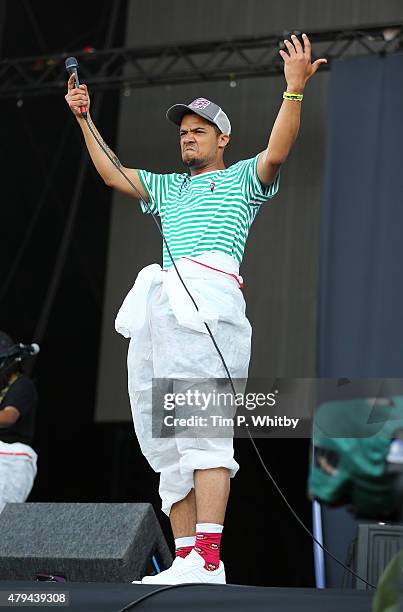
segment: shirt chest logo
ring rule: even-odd
[[[183,205],[192,205],[195,198],[203,197],[207,200],[215,198],[220,190],[220,185],[217,179],[213,180],[205,180],[192,183],[188,178],[181,184],[176,195],[172,192],[172,198],[177,201],[180,200]],[[171,199],[168,195],[168,201]]]

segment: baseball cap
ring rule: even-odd
[[[231,125],[228,117],[221,108],[215,103],[204,98],[197,98],[187,105],[185,104],[175,104],[168,109],[166,113],[167,119],[180,126],[183,116],[191,112],[195,113],[216,125],[223,134],[230,135],[231,131]]]
[[[5,385],[4,375],[6,377],[10,369],[10,364],[14,363],[13,359],[9,357],[10,351],[15,345],[15,344],[11,337],[3,331],[0,331],[0,392]]]
[[[0,331],[0,358],[5,356],[9,354],[8,353],[9,349],[13,348],[15,344],[14,342],[9,335],[2,331]]]

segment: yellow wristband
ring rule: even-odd
[[[303,94],[292,93],[285,91],[283,94],[283,99],[286,99],[296,101],[302,101],[304,96],[303,95]]]

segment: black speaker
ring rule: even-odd
[[[149,570],[154,555],[162,571],[172,563],[172,557],[152,506],[146,503],[8,503],[0,516],[0,580],[34,580],[38,574],[63,575],[69,581],[96,582],[123,582],[141,579]]]
[[[403,526],[399,524],[371,523],[360,523],[358,527],[358,536],[354,554],[354,567],[356,572],[362,577],[372,584],[377,585],[378,581],[387,565],[392,559],[403,547]],[[370,589],[367,585],[361,581],[355,579],[355,588],[360,589]]]

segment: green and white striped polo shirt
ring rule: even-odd
[[[209,251],[217,250],[233,256],[241,264],[248,233],[261,204],[269,200],[277,193],[279,186],[279,174],[271,185],[263,190],[257,174],[257,164],[258,156],[247,160],[242,160],[226,169],[207,172],[192,177],[185,173],[158,174],[138,169],[139,177],[148,196],[149,205],[153,213],[160,215],[163,230],[174,260],[183,256],[194,257]],[[164,243],[163,248],[163,268],[168,269],[172,264]],[[142,212],[149,212],[147,206],[141,201]]]

